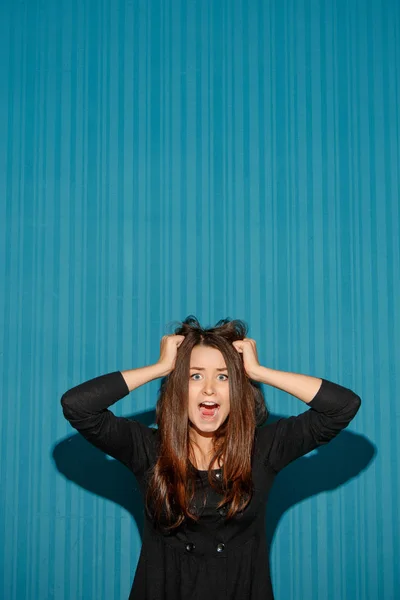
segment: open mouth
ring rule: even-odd
[[[199,404],[199,410],[202,418],[206,420],[212,420],[218,413],[220,406],[218,403],[210,402],[203,402]]]

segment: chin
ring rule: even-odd
[[[217,415],[214,419],[207,420],[197,416],[197,418],[193,419],[189,418],[190,425],[199,431],[205,432],[209,432],[216,431],[227,419],[228,415]]]

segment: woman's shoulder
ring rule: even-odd
[[[149,425],[142,422],[135,417],[126,417],[126,418],[130,425],[133,430],[141,431],[139,432],[148,439],[157,440],[159,436],[159,431],[158,427],[153,425],[154,424]]]
[[[274,432],[276,428],[278,420],[270,422],[269,422],[255,427],[255,438],[258,439],[264,439],[272,435],[273,435]]]
[[[269,447],[274,439],[277,430],[278,420],[276,420],[271,422],[265,423],[255,428],[254,441],[254,446],[256,451],[258,450],[264,453],[265,449]]]

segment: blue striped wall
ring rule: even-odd
[[[248,321],[262,365],[328,378],[356,391],[364,402],[348,429],[329,445],[293,463],[278,476],[268,506],[272,580],[277,600],[395,600],[400,598],[399,556],[399,324],[400,4],[394,0],[229,0],[58,0],[2,1],[0,8],[0,282],[1,354],[0,485],[0,597],[6,600],[127,599],[139,555],[142,514],[135,482],[127,470],[86,444],[63,418],[59,398],[68,388],[102,373],[142,366],[158,360],[159,343],[170,322],[194,313],[205,326],[227,316]],[[134,415],[151,424],[159,382],[153,380],[114,406],[115,414]],[[299,414],[305,408],[296,398],[264,385],[267,403],[274,417]]]

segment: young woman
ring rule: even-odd
[[[159,360],[155,364],[141,368],[102,375],[72,388],[63,395],[61,401],[65,417],[89,442],[123,463],[134,473],[143,496],[145,511],[143,543],[129,599],[141,600],[273,600],[265,528],[266,502],[276,474],[289,463],[332,439],[351,422],[361,405],[360,397],[349,389],[327,380],[306,375],[278,371],[259,365],[255,340],[246,337],[248,327],[243,321],[226,319],[218,322],[214,328],[202,328],[195,317],[189,315],[172,334],[162,337]],[[108,408],[140,385],[159,377],[165,377],[156,406],[156,428],[147,427],[137,421],[115,416]],[[288,392],[308,405],[308,409],[299,415],[281,419],[261,427],[269,415],[259,385],[254,382],[262,382]]]

